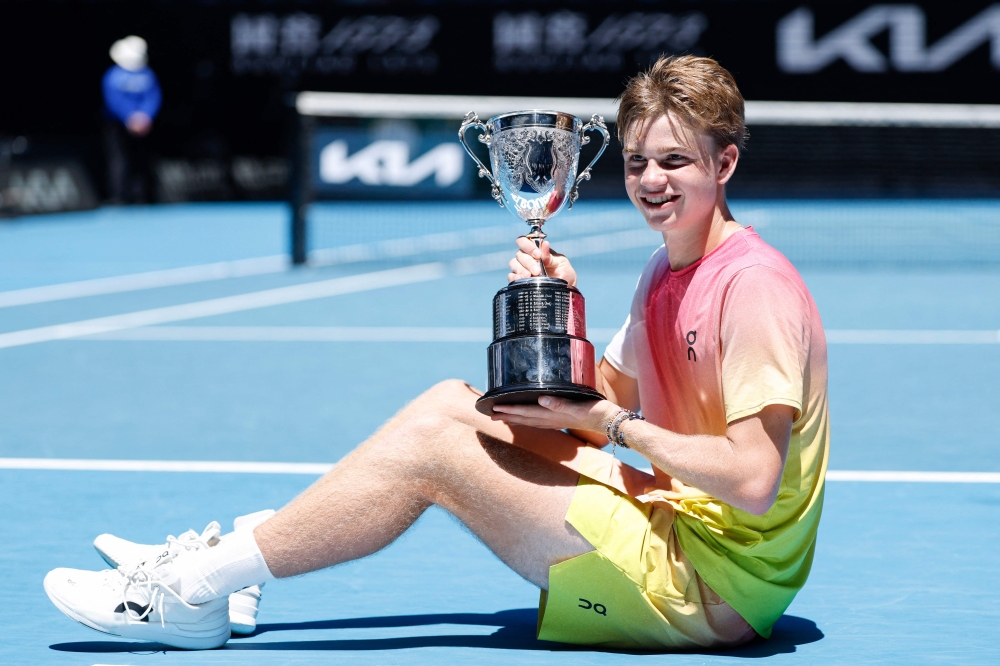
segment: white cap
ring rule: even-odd
[[[147,65],[147,43],[143,38],[133,35],[114,42],[109,51],[112,60],[118,65],[127,70],[134,71],[138,71]]]

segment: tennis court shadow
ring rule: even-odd
[[[636,654],[652,654],[648,652],[612,650],[539,641],[535,638],[537,610],[533,608],[504,610],[493,614],[460,613],[389,616],[288,623],[261,624],[251,636],[235,637],[225,646],[225,650],[285,651],[376,651],[434,647],[452,647],[544,651],[603,651]],[[444,634],[388,638],[254,642],[245,639],[271,632],[342,629],[411,627],[431,625],[464,625],[500,627],[490,635]],[[824,637],[813,621],[785,615],[779,621],[770,640],[759,640],[737,649],[723,652],[707,651],[711,653],[753,658],[795,652],[797,645],[814,642]],[[91,641],[50,645],[50,649],[68,652],[97,653],[146,653],[172,649],[157,645],[129,642]]]
[[[783,615],[776,623],[773,628],[771,637],[767,639],[759,638],[743,646],[731,650],[717,651],[705,651],[712,654],[746,658],[755,658],[768,657],[780,654],[788,654],[796,652],[798,646],[816,642],[824,638],[824,633],[812,620],[790,615]]]
[[[537,608],[504,610],[493,614],[463,613],[408,615],[354,618],[290,623],[260,624],[254,633],[244,637],[236,636],[224,647],[228,650],[306,651],[349,651],[390,650],[423,647],[475,647],[501,649],[542,650],[578,649],[573,647],[539,641],[535,637]],[[242,640],[271,632],[344,629],[412,627],[444,624],[500,627],[497,631],[488,635],[449,635],[445,634],[391,638],[254,642]],[[51,644],[50,649],[67,652],[104,653],[154,652],[174,649],[149,643],[102,641]]]

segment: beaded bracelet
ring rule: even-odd
[[[606,425],[606,436],[609,443],[615,443],[612,435],[612,426],[614,422],[620,415],[624,414],[627,410],[623,408],[619,408],[618,412],[609,419]]]
[[[630,448],[626,442],[624,433],[621,429],[625,422],[633,420],[645,420],[642,416],[627,409],[626,412],[621,419],[617,422],[612,430],[612,433],[615,437],[616,444],[624,448]]]
[[[624,434],[621,430],[621,426],[627,421],[636,420],[645,420],[642,416],[625,408],[621,408],[619,412],[609,421],[606,427],[606,432],[609,442],[616,446],[620,446],[624,448],[629,448],[624,438]]]

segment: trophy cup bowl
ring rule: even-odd
[[[497,293],[493,302],[493,341],[488,350],[488,390],[475,404],[479,412],[492,415],[494,404],[535,403],[542,394],[578,400],[597,400],[605,397],[596,390],[594,346],[586,339],[585,304],[582,294],[564,280],[547,276],[541,265],[542,276],[512,281]],[[497,115],[484,123],[471,111],[459,129],[459,139],[479,168],[479,176],[490,179],[493,199],[531,226],[527,237],[539,245],[546,236],[541,230],[544,222],[577,200],[579,183],[590,178],[590,170],[611,140],[601,116],[594,115],[586,125],[573,115],[554,111],[530,110]],[[601,132],[604,142],[587,167],[577,175],[581,147],[589,142],[588,131]],[[465,138],[468,128],[480,129],[479,141],[488,147],[492,171],[472,152]]]

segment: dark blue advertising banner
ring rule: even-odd
[[[225,139],[225,148],[244,153],[265,143],[275,154],[286,93],[299,90],[432,94],[616,97],[625,80],[663,54],[712,55],[733,72],[746,99],[879,102],[1000,103],[1000,2],[976,0],[885,2],[865,1],[750,0],[555,2],[311,2],[290,0],[197,2],[193,0],[142,3],[108,0],[81,2],[34,0],[0,3],[0,23],[7,28],[0,57],[8,66],[3,82],[5,103],[0,106],[0,133],[94,131],[101,119],[100,77],[111,64],[107,48],[126,34],[138,34],[149,42],[149,64],[161,80],[164,101],[159,127],[164,129],[163,151],[182,151]]]
[[[289,103],[297,91],[615,98],[627,80],[663,54],[711,55],[732,72],[747,100],[1000,104],[1000,0],[905,1],[851,0],[670,0],[540,1],[178,0],[137,3],[123,0],[11,0],[0,3],[0,24],[7,28],[0,44],[0,61],[5,63],[0,139],[27,136],[34,161],[74,159],[88,170],[95,185],[103,184],[101,77],[112,64],[107,51],[114,41],[133,33],[149,43],[149,64],[161,82],[163,102],[145,146],[154,159],[160,201],[199,198],[274,198],[283,195],[294,125]],[[754,126],[741,178],[748,179],[759,164],[770,180],[746,188],[755,193],[783,192],[803,169],[805,161],[839,159],[836,173],[857,174],[855,165],[881,165],[876,175],[857,176],[866,191],[930,192],[915,179],[928,166],[920,158],[909,159],[914,176],[897,188],[892,164],[933,144],[933,155],[955,155],[956,169],[938,170],[972,193],[993,187],[979,176],[993,169],[997,133],[937,132],[933,142],[904,128],[872,135],[806,128],[773,130]],[[347,131],[316,151],[314,187],[324,195],[409,192],[411,196],[459,196],[471,187],[468,162],[461,175],[447,169],[457,162],[453,136],[432,137],[430,128],[420,125],[421,139],[393,137],[401,128]],[[612,162],[606,158],[594,173],[597,181]],[[858,146],[879,149],[858,160]],[[820,133],[826,138],[820,150],[810,150]],[[63,151],[43,154],[43,144]],[[787,154],[802,151],[790,166]],[[813,183],[801,191],[821,191]]]

